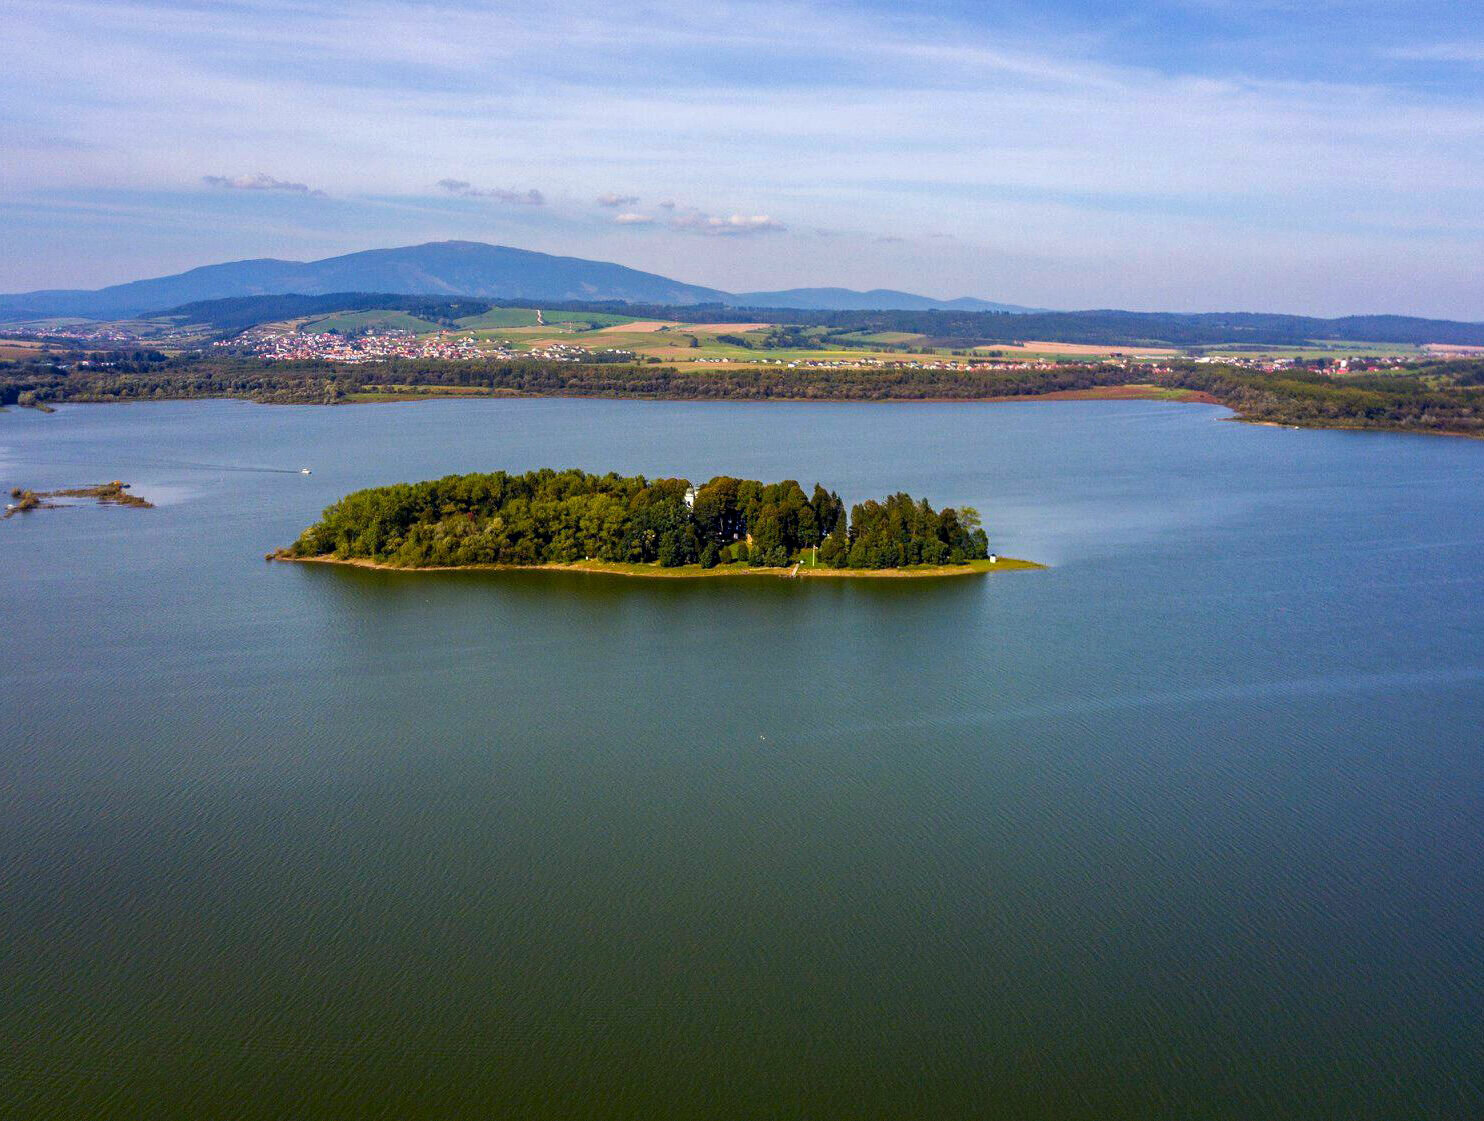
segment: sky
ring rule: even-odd
[[[922,3],[665,0],[484,3],[365,0],[7,0],[0,8],[0,153],[0,291],[99,286],[242,257],[310,258],[453,237],[608,260],[731,291],[822,285],[890,288],[1059,308],[1280,311],[1324,315],[1391,312],[1484,321],[1484,17],[1474,0],[1039,0]]]

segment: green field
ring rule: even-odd
[[[370,310],[366,311],[344,312],[309,321],[301,325],[300,332],[306,334],[326,333],[332,331],[348,334],[373,329],[388,329],[409,331],[420,334],[435,332],[443,329],[437,324],[401,311],[393,310]]]
[[[878,331],[880,332],[859,333],[837,336],[837,341],[846,343],[906,345],[921,345],[926,342],[927,336],[915,333],[902,331]]]
[[[1257,346],[1253,347],[1210,345],[1193,348],[1194,352],[1212,356],[1231,356],[1247,358],[1329,358],[1399,356],[1407,357],[1420,356],[1424,353],[1420,346],[1404,343],[1358,342],[1321,342],[1317,341],[1305,346],[1281,347]]]
[[[493,308],[483,314],[464,318],[457,321],[460,328],[479,330],[503,327],[536,327],[536,311],[531,309],[511,308]],[[602,327],[632,322],[634,317],[615,314],[596,312],[551,311],[542,313],[547,325],[562,325],[575,324],[583,327],[592,324]]]

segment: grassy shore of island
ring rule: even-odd
[[[434,566],[405,566],[352,557],[343,558],[332,555],[296,556],[285,549],[267,555],[266,559],[294,563],[329,565],[408,573],[467,571],[505,572],[526,571],[557,571],[656,579],[734,578],[739,577],[851,579],[898,579],[954,577],[1002,572],[1037,570],[1048,567],[1033,561],[1011,557],[981,558],[958,565],[917,565],[897,568],[869,569],[832,568],[801,562],[792,568],[756,567],[739,562],[706,568],[698,564],[666,567],[656,563],[628,563],[591,560],[530,565],[482,564]]]

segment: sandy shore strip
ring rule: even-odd
[[[306,564],[319,564],[403,573],[470,571],[502,572],[529,571],[579,572],[649,579],[703,579],[740,577],[836,579],[904,579],[958,577],[999,572],[1038,570],[1047,566],[1019,558],[998,557],[996,562],[977,560],[964,565],[920,566],[890,569],[847,569],[790,567],[786,568],[758,568],[734,564],[705,569],[697,564],[667,568],[654,564],[631,564],[596,561],[580,561],[563,564],[511,565],[488,564],[414,567],[402,567],[362,558],[339,558],[329,555],[298,557],[281,551],[267,554],[266,560]]]

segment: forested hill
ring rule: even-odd
[[[825,310],[878,310],[889,309],[1023,312],[1033,310],[1024,306],[966,297],[943,300],[890,289],[875,289],[863,291],[832,287],[822,287],[740,293],[726,302],[736,306],[780,307]]]
[[[848,518],[841,498],[816,483],[811,496],[794,480],[771,484],[720,476],[695,489],[685,479],[657,479],[545,469],[516,476],[501,472],[452,476],[428,482],[380,487],[355,492],[337,502],[286,551],[287,556],[357,559],[410,568],[489,564],[519,566],[572,563],[585,560],[665,566],[738,564],[783,568],[817,547],[821,565],[835,568],[888,569],[919,565],[961,565],[987,556],[988,539],[973,508],[938,510],[903,493],[853,506]]]
[[[1031,340],[1102,345],[1195,347],[1200,346],[1292,346],[1314,341],[1471,345],[1484,345],[1484,324],[1388,315],[1356,316],[1332,319],[1265,313],[1176,313],[1099,310],[1066,312],[900,311],[807,311],[759,308],[719,310],[630,308],[628,313],[706,321],[749,320],[786,324],[819,325],[858,332],[907,332],[955,342],[990,344]]]
[[[682,305],[601,300],[544,300],[417,296],[343,292],[323,295],[264,295],[200,301],[155,312],[225,329],[242,329],[259,323],[344,310],[398,309],[441,322],[478,314],[495,306],[620,313],[636,317],[689,322],[763,322],[787,325],[817,325],[850,333],[907,332],[964,345],[1006,343],[1029,340],[1115,346],[1234,347],[1294,346],[1314,341],[1470,345],[1484,345],[1484,324],[1387,315],[1327,319],[1263,313],[1151,313],[1104,310],[1076,312],[1004,312],[924,310],[809,310],[726,306],[719,303]]]
[[[352,311],[397,310],[446,326],[455,326],[456,319],[481,315],[497,305],[492,301],[468,297],[456,298],[378,293],[339,292],[322,295],[285,294],[236,297],[194,302],[167,309],[159,314],[190,324],[202,324],[225,330],[241,330],[258,325],[309,316],[320,316]]]

